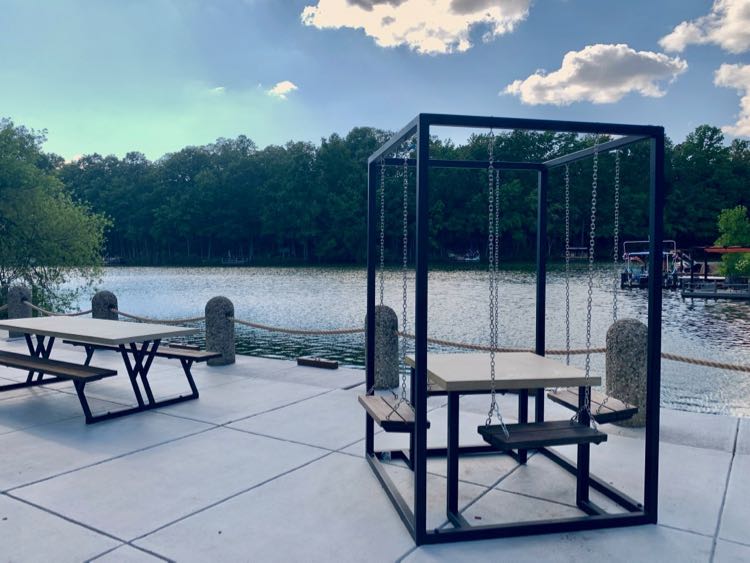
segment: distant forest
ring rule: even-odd
[[[110,218],[111,224],[106,234],[106,255],[120,257],[124,263],[150,265],[218,263],[228,257],[249,259],[251,263],[364,263],[366,250],[366,159],[391,133],[359,126],[343,137],[334,134],[317,144],[298,141],[259,149],[249,138],[221,139],[210,145],[186,148],[152,162],[136,151],[122,158],[92,154],[70,163],[59,161],[55,172],[75,200]],[[676,239],[680,247],[712,243],[717,237],[717,216],[722,209],[741,204],[750,205],[750,142],[736,139],[727,145],[721,130],[704,124],[690,133],[682,144],[667,146],[666,237]],[[487,171],[478,170],[436,170],[431,172],[430,225],[432,250],[435,258],[477,250],[486,255],[487,209]],[[532,172],[502,172],[501,205],[502,254],[505,259],[526,260],[533,256],[536,222],[536,174]],[[621,152],[620,241],[647,237],[648,143],[639,143]],[[495,137],[494,158],[505,160],[546,160],[607,139],[573,135],[515,131]],[[570,167],[572,246],[586,245],[591,205],[592,162],[591,158]],[[613,220],[614,154],[602,153],[599,160],[598,245],[602,255],[611,254]],[[396,263],[401,249],[402,183],[401,169],[389,168],[386,177],[386,244],[389,262]],[[549,255],[559,257],[564,246],[563,168],[550,173]],[[464,145],[433,138],[431,152],[433,158],[487,160],[488,135],[474,135]],[[410,171],[410,234],[414,234],[414,174]]]

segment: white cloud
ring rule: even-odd
[[[692,21],[684,21],[677,25],[672,32],[661,39],[659,43],[667,52],[682,52],[689,44],[714,44],[731,53],[741,53],[750,49],[750,0],[715,0],[710,13]]]
[[[292,81],[286,80],[279,82],[266,92],[268,95],[280,98],[281,99],[286,99],[288,94],[299,89]]]
[[[209,91],[210,94],[215,95],[221,95],[225,94],[226,90],[226,88],[222,86],[218,86],[218,87],[211,88]]]
[[[750,65],[730,64],[722,64],[719,69],[715,72],[714,81],[715,85],[723,87],[735,88],[741,94],[740,107],[740,112],[737,120],[734,125],[728,125],[721,127],[724,132],[734,136],[743,136],[750,137]]]
[[[671,58],[664,54],[646,51],[636,51],[625,44],[596,44],[584,47],[581,51],[571,51],[566,54],[559,69],[549,73],[538,71],[523,80],[516,80],[505,88],[504,93],[518,96],[523,103],[533,105],[543,104],[566,105],[580,101],[590,101],[594,103],[615,103],[631,91],[650,97],[662,97],[666,92],[659,86],[662,81],[670,82],[678,75],[687,69],[687,63],[677,57]]]
[[[381,47],[407,46],[420,54],[443,54],[466,51],[471,48],[470,33],[473,27],[480,25],[488,28],[482,39],[488,41],[497,36],[513,31],[516,25],[527,17],[531,0],[318,0],[315,5],[305,7],[301,15],[302,23],[322,29],[337,29],[344,28],[361,29]]]

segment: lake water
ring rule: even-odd
[[[162,319],[201,316],[206,302],[213,296],[223,295],[234,301],[235,317],[269,325],[299,328],[337,328],[362,326],[365,313],[365,269],[312,268],[108,268],[99,287],[116,293],[121,311]],[[678,292],[664,292],[663,350],[690,356],[750,365],[750,303],[720,301],[682,300]],[[430,273],[429,336],[463,342],[488,343],[488,279],[485,270],[436,270]],[[662,405],[678,409],[750,416],[750,374],[712,369],[663,361]],[[293,336],[250,329],[237,325],[237,352],[275,358],[291,358],[311,354],[339,360],[344,365],[362,367],[364,360],[364,336]],[[521,268],[501,271],[500,345],[532,347],[534,334],[534,271]],[[594,287],[592,346],[603,346],[605,334],[612,321],[612,270],[604,266],[597,268]],[[564,274],[553,268],[548,277],[547,348],[563,348],[565,343]],[[571,282],[571,345],[575,348],[585,345],[586,291],[585,264],[575,264]],[[646,292],[642,290],[618,291],[619,317],[646,320]],[[401,315],[401,273],[395,270],[387,272],[385,302]],[[604,356],[593,356],[593,370],[604,377]],[[80,308],[89,308],[90,295],[81,297]],[[409,295],[409,314],[413,313],[413,295]],[[572,362],[582,366],[583,356],[577,356]],[[193,340],[202,343],[202,334]]]

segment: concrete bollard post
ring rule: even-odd
[[[606,336],[606,393],[610,396],[631,404],[639,408],[638,413],[631,419],[615,423],[622,426],[637,427],[644,427],[646,420],[647,345],[648,337],[648,330],[646,325],[636,319],[623,319],[615,322],[609,329]]]
[[[218,358],[208,360],[208,365],[213,366],[227,365],[235,363],[235,336],[234,309],[233,304],[227,297],[217,296],[208,301],[205,308],[206,326],[206,350],[223,354]]]
[[[92,312],[92,318],[96,319],[115,320],[119,320],[119,315],[111,309],[118,309],[118,301],[116,296],[112,293],[108,291],[98,291],[92,298],[91,304]]]
[[[375,369],[374,388],[379,389],[396,388],[399,384],[399,358],[398,319],[394,310],[387,306],[376,306],[375,313]],[[365,318],[365,327],[367,322]]]
[[[15,319],[28,318],[32,317],[32,310],[29,305],[32,301],[32,292],[27,286],[15,285],[9,288],[7,296],[7,305],[8,303],[7,316],[8,319]],[[9,331],[9,338],[19,338],[25,335],[20,332]]]

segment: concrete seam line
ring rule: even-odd
[[[308,400],[328,394],[338,389],[328,389],[324,391],[283,405],[265,410],[224,423],[216,425],[222,427],[239,422],[265,414],[298,404]]]
[[[196,510],[173,521],[158,527],[140,536],[131,539],[128,543],[139,541],[164,529],[205,511],[210,509],[265,485],[269,483],[299,470],[325,458],[336,452],[328,451],[322,455],[274,476],[243,490],[237,492],[227,497]]]
[[[123,543],[127,543],[125,540],[114,535],[79,521],[33,502],[11,494],[5,491],[4,495],[17,501],[42,511],[48,514],[59,518],[68,522],[79,526],[109,538]]]
[[[736,426],[731,458],[725,482],[724,490],[717,520],[716,528],[713,537],[712,546],[710,556],[710,562],[712,563],[715,559],[716,550],[725,506],[733,467],[736,457],[736,453],[741,419],[738,417]]]
[[[261,437],[284,443],[309,447],[312,448],[317,449],[331,453],[338,453],[338,450],[324,446],[308,443],[266,434],[259,432],[228,426],[224,426],[225,429],[253,436]]]
[[[212,425],[212,426],[189,434],[140,448],[78,467],[53,475],[12,487],[1,492],[0,494],[9,494],[23,488],[29,487],[41,483],[69,474],[82,470],[97,466],[108,462],[165,445],[184,439],[192,437],[221,427],[213,425]],[[127,540],[120,540],[124,542]]]

